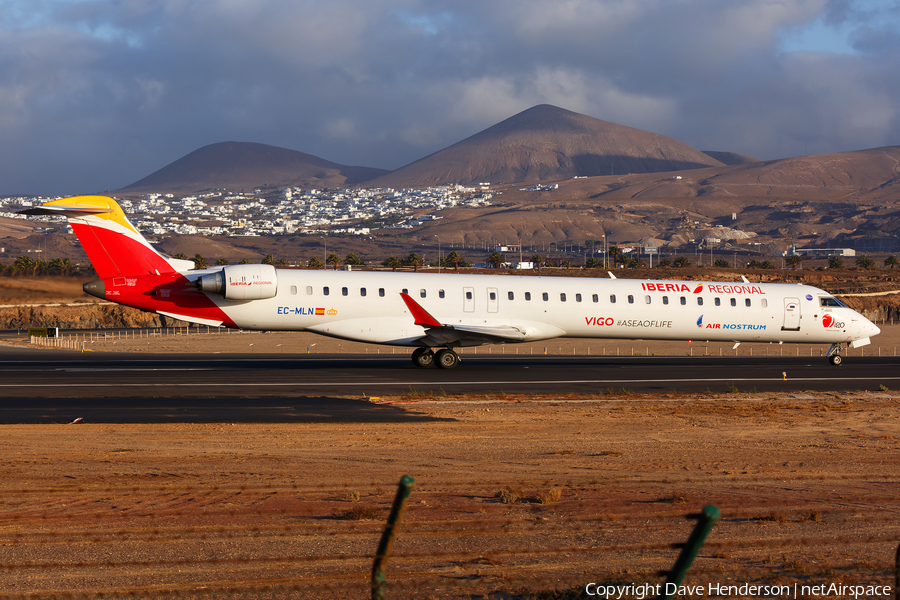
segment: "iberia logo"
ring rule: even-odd
[[[823,326],[827,328],[833,326],[835,321],[832,315],[827,314],[823,316],[822,322]]]
[[[703,285],[701,284],[699,284],[693,291],[694,294],[697,294],[703,291]]]

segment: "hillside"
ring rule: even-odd
[[[250,190],[258,187],[281,188],[290,186],[311,187],[350,187],[388,172],[381,169],[340,165],[309,154],[263,144],[233,141],[213,144],[200,148],[117,192],[121,195],[131,195],[151,192],[164,193],[190,193],[213,189]]]
[[[447,148],[371,181],[367,185],[382,187],[408,187],[438,185],[445,183],[528,183],[576,177],[671,171],[723,165],[720,161],[669,137],[604,121],[549,105],[540,105],[531,108]]]

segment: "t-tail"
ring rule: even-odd
[[[51,201],[22,213],[32,215],[66,216],[68,220],[99,277],[103,279],[119,276],[133,276],[150,274],[167,275],[184,272],[195,267],[193,262],[168,257],[156,251],[128,220],[121,208],[113,199],[101,196],[80,196]]]
[[[61,216],[66,217],[100,279],[83,284],[84,292],[99,298],[183,320],[204,324],[233,326],[233,322],[205,295],[195,290],[195,281],[203,272],[194,271],[189,276],[187,272],[195,267],[193,261],[171,258],[157,251],[134,227],[115,200],[102,196],[77,196],[48,202],[40,206],[25,210],[22,214]]]

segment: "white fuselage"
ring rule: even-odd
[[[389,345],[421,345],[427,328],[417,325],[400,295],[404,292],[443,325],[493,328],[514,327],[524,333],[519,341],[534,341],[558,337],[830,343],[863,342],[880,330],[857,312],[837,302],[831,294],[808,285],[650,280],[428,273],[355,272],[278,269],[277,292],[274,298],[235,302],[212,294],[207,294],[240,328],[262,330],[307,330],[334,337]],[[498,343],[474,339],[459,341],[458,346]],[[215,270],[185,272],[190,280]]]

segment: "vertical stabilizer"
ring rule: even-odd
[[[100,278],[104,279],[121,275],[163,274],[181,272],[193,268],[193,262],[169,258],[156,251],[128,220],[118,203],[111,198],[102,196],[79,196],[52,201],[22,212],[23,214],[66,216]]]

